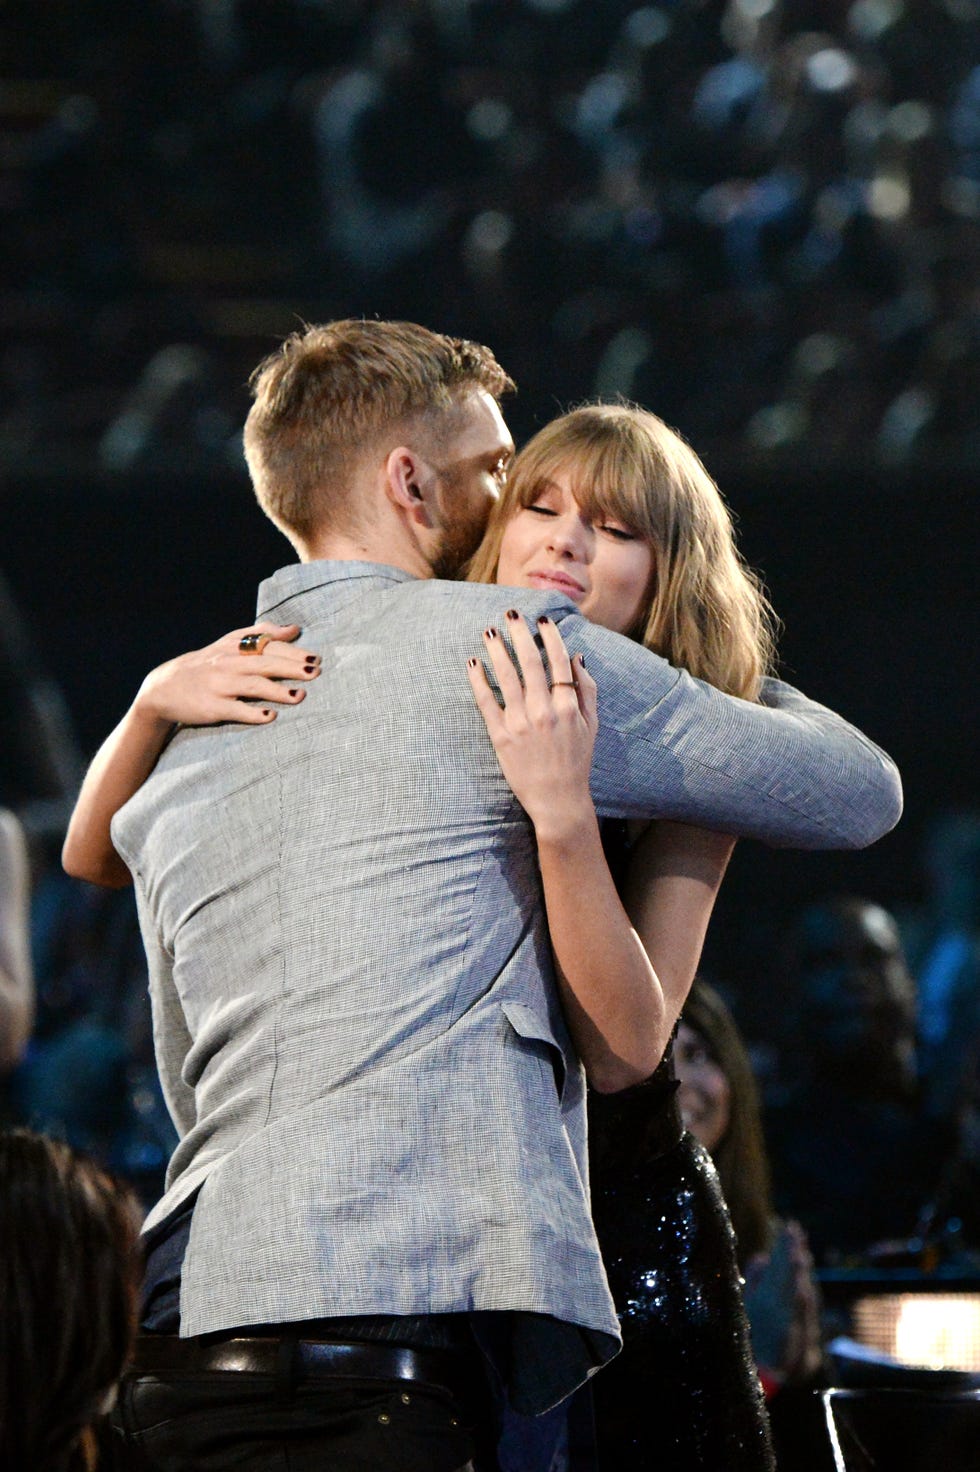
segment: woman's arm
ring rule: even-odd
[[[223,722],[267,724],[276,718],[275,704],[296,704],[305,697],[301,682],[317,677],[321,659],[290,642],[299,635],[299,627],[260,623],[232,632],[205,648],[181,656],[158,667],[146,677],[131,707],[97,752],[83,782],[70,822],[62,853],[63,866],[70,875],[109,887],[122,888],[132,880],[128,869],[112,845],[109,826],[114,815],[146,780],[178,723],[201,726]],[[238,644],[243,635],[255,632],[271,636],[260,655],[242,653]]]
[[[596,686],[577,657],[570,662],[556,625],[546,619],[539,627],[555,683],[550,687],[525,620],[508,615],[508,627],[521,667],[523,686],[500,636],[488,633],[485,646],[505,703],[501,709],[478,662],[470,662],[470,681],[507,780],[534,824],[550,931],[566,1018],[592,1087],[610,1093],[647,1079],[660,1061],[695,971],[711,910],[734,840],[673,824],[660,824],[640,840],[625,897],[630,914],[618,895],[603,852],[588,780],[596,729]]]
[[[659,821],[648,827],[632,846],[627,876],[623,889],[623,903],[640,940],[656,967],[665,998],[669,1036],[685,1003],[701,957],[707,927],[735,842],[731,836],[679,823]]]

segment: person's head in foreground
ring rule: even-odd
[[[596,404],[577,408],[543,428],[518,455],[502,495],[492,510],[487,532],[467,571],[472,580],[563,591],[592,621],[631,637],[728,693],[754,699],[772,660],[772,615],[758,582],[739,557],[729,513],[713,480],[691,448],[653,413],[629,404]]]
[[[139,1208],[133,1197],[96,1165],[62,1143],[24,1130],[0,1133],[0,1467],[32,1472],[89,1472],[96,1464],[94,1422],[110,1407],[134,1339],[138,1273]]]

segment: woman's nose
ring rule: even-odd
[[[549,546],[560,555],[586,560],[588,545],[588,529],[579,516],[568,515],[555,518],[550,525]]]

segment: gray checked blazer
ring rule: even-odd
[[[180,1138],[151,1226],[197,1192],[182,1284],[181,1333],[194,1335],[249,1324],[341,1315],[507,1310],[577,1327],[590,1369],[614,1353],[619,1332],[589,1214],[583,1080],[557,1001],[531,827],[504,780],[466,680],[465,659],[481,650],[481,630],[514,604],[531,620],[548,610],[599,683],[601,726],[592,773],[595,804],[602,815],[672,817],[788,846],[861,847],[893,826],[902,800],[893,763],[852,727],[784,685],[770,684],[765,708],[719,694],[636,644],[587,623],[560,595],[423,580],[379,564],[321,562],[287,567],[261,586],[259,616],[301,625],[304,645],[323,653],[323,676],[270,725],[182,729],[149,780],[115,818],[112,838],[133,872],[149,964],[158,1066]]]

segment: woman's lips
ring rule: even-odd
[[[534,586],[554,589],[563,592],[571,599],[577,602],[582,600],[586,595],[586,590],[573,578],[561,572],[540,570],[528,573],[529,580]]]

